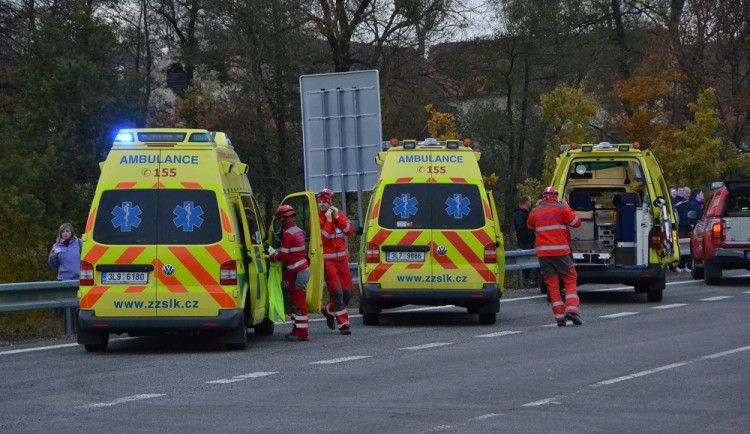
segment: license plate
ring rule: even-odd
[[[401,252],[395,251],[393,252],[386,252],[386,260],[390,262],[424,262],[424,252]]]
[[[102,274],[102,284],[146,284],[147,282],[148,272],[106,272]]]

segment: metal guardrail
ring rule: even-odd
[[[20,283],[0,284],[0,312],[16,312],[33,310],[54,309],[60,308],[64,309],[65,325],[65,331],[67,335],[75,334],[73,310],[78,308],[79,304],[77,293],[79,286],[78,280],[71,280],[67,281],[24,282]]]
[[[79,305],[77,294],[79,283],[76,279],[67,281],[52,281],[0,284],[0,313],[63,308],[65,318],[65,331],[67,335],[75,335],[74,318],[74,311]],[[522,271],[526,269],[540,268],[534,249],[527,250],[505,251],[506,269],[506,273],[513,270],[518,272],[519,284],[523,287]],[[359,267],[357,263],[349,263],[355,285],[359,283]]]

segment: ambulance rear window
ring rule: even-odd
[[[418,184],[390,184],[384,188],[379,216],[379,225],[384,228],[395,229],[476,229],[484,226],[485,218],[482,199],[479,189],[476,185],[466,184]]]
[[[217,243],[222,238],[221,221],[215,192],[208,190],[174,189],[122,189],[103,192],[97,210],[93,237],[96,242],[109,245],[203,245]]]

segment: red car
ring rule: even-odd
[[[707,285],[718,285],[723,269],[745,269],[750,270],[750,180],[735,180],[733,181],[724,181],[723,186],[714,192],[705,204],[703,217],[697,222],[691,233],[690,244],[692,271],[692,277],[696,279],[704,278]]]

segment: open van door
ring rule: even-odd
[[[309,312],[319,312],[322,306],[322,298],[324,282],[324,271],[323,248],[318,212],[317,201],[315,193],[311,191],[306,191],[287,195],[279,205],[290,205],[294,209],[296,225],[305,232],[307,256],[311,275],[307,286],[306,301]],[[276,220],[274,215],[271,220],[264,244],[276,248],[280,248],[281,226]],[[289,310],[287,305],[287,314]]]

